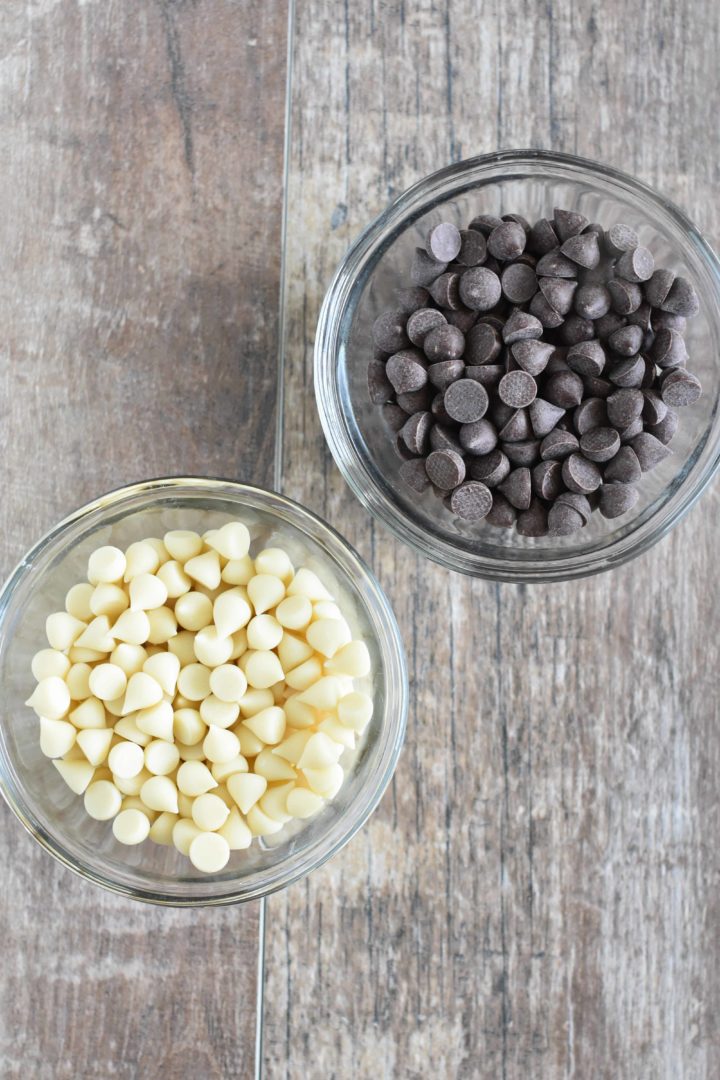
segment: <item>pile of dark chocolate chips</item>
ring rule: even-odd
[[[412,287],[399,290],[395,307],[382,313],[372,326],[375,351],[367,372],[370,398],[381,410],[402,461],[400,476],[417,493],[432,488],[454,516],[469,522],[486,521],[530,537],[568,535],[585,526],[596,508],[608,519],[629,511],[638,500],[637,481],[672,452],[667,448],[678,426],[676,407],[694,404],[702,392],[699,380],[686,369],[685,320],[699,311],[694,286],[669,269],[655,269],[653,256],[632,228],[618,223],[607,230],[573,211],[556,209],[553,217],[530,225],[521,215],[478,216],[465,231],[446,221],[431,229],[424,248],[417,248],[410,271]]]

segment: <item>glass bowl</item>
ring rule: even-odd
[[[346,254],[327,292],[320,315],[315,348],[315,392],[324,433],[338,467],[359,500],[399,538],[449,569],[491,579],[525,582],[572,579],[613,568],[647,550],[682,518],[709,482],[719,463],[720,421],[718,417],[720,318],[720,267],[716,256],[692,223],[676,207],[635,179],[593,161],[541,151],[521,150],[492,154],[460,162],[426,177],[402,194],[364,231]],[[571,537],[530,539],[485,523],[460,523],[430,491],[420,496],[398,480],[400,463],[384,428],[379,409],[369,402],[366,379],[367,362],[372,356],[371,326],[377,314],[393,304],[394,290],[410,285],[409,268],[414,248],[423,244],[428,228],[445,219],[463,227],[479,213],[520,213],[532,220],[551,215],[555,206],[577,210],[606,227],[622,221],[634,227],[655,256],[657,266],[668,266],[693,281],[700,299],[701,313],[687,322],[688,367],[700,378],[705,392],[694,406],[680,410],[680,424],[672,445],[673,454],[639,482],[640,499],[633,511],[613,521],[594,513],[588,526]]]
[[[342,848],[372,813],[392,776],[403,741],[407,707],[407,676],[403,649],[395,617],[375,578],[347,542],[312,513],[281,495],[239,483],[201,478],[159,479],[123,488],[98,499],[70,515],[35,545],[12,574],[0,594],[0,678],[3,691],[3,713],[0,728],[0,790],[13,811],[39,843],[64,864],[87,879],[129,897],[166,905],[185,906],[232,903],[258,898],[298,880]],[[373,668],[363,687],[375,698],[375,713],[339,793],[314,819],[289,824],[278,834],[253,843],[249,850],[233,852],[226,868],[216,875],[202,875],[177,850],[147,841],[133,848],[116,842],[109,822],[96,822],[85,813],[82,799],[72,793],[39,748],[39,727],[26,702],[34,683],[29,664],[35,651],[46,646],[43,623],[50,612],[63,609],[67,588],[85,578],[88,555],[95,547],[110,543],[124,548],[132,542],[176,528],[209,529],[237,516],[246,522],[254,539],[250,552],[276,542],[287,548],[294,562],[315,569],[348,612],[355,612],[350,628],[368,642]]]

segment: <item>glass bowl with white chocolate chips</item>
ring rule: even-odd
[[[599,163],[541,150],[503,151],[459,162],[426,177],[398,197],[351,245],[329,287],[320,313],[315,348],[315,393],[325,436],[337,464],[358,499],[397,537],[451,570],[496,580],[532,582],[572,579],[614,568],[647,550],[681,519],[710,482],[720,463],[720,263],[703,236],[681,211],[641,182]]]
[[[407,707],[407,673],[396,620],[379,585],[351,547],[319,518],[281,495],[230,481],[178,477],[151,481],[112,492],[67,517],[26,555],[0,593],[0,676],[3,688],[3,716],[0,728],[0,790],[13,811],[41,845],[72,870],[103,887],[140,900],[178,906],[234,903],[257,898],[297,881],[337,852],[365,822],[391,779],[403,741]]]

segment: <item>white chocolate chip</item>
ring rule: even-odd
[[[124,715],[142,709],[147,709],[163,700],[163,690],[159,683],[146,672],[142,671],[132,675],[127,683],[127,687],[122,711]]]
[[[174,738],[174,715],[172,705],[168,702],[163,700],[148,708],[139,710],[135,715],[135,719],[138,729],[154,738],[161,739],[171,743]]]
[[[174,825],[172,833],[172,841],[177,850],[186,856],[189,855],[190,846],[192,842],[201,832],[192,820],[182,816]]]
[[[210,693],[210,672],[207,667],[199,663],[192,663],[181,669],[178,679],[178,690],[187,699],[193,701],[201,701]]]
[[[220,797],[213,793],[205,793],[194,799],[192,810],[192,819],[199,828],[206,831],[214,831],[221,828],[226,821],[229,813],[228,807]]]
[[[247,823],[254,836],[265,836],[273,834],[281,830],[283,826],[283,823],[270,818],[260,810],[259,806],[256,805],[251,808],[247,815]]]
[[[349,749],[354,749],[356,742],[356,734],[352,729],[342,724],[336,716],[329,714],[326,718],[322,720],[318,726],[318,731],[324,733],[336,742]]]
[[[144,765],[144,756],[142,747],[133,742],[124,740],[111,748],[108,757],[108,763],[114,775],[122,779],[131,779],[140,773]]]
[[[171,846],[173,842],[173,833],[174,827],[179,819],[179,815],[169,812],[161,812],[150,828],[149,835],[150,839],[156,843],[166,846]]]
[[[165,644],[177,634],[177,622],[174,612],[166,606],[162,606],[147,612],[149,627],[148,642],[152,645]]]
[[[313,707],[300,701],[297,693],[287,698],[283,706],[288,723],[293,727],[303,729],[311,727],[317,723],[317,716]]]
[[[211,600],[203,593],[196,591],[191,591],[176,599],[174,611],[178,624],[186,630],[196,632],[209,625],[213,619],[213,605]]]
[[[306,638],[309,644],[318,652],[328,659],[332,658],[340,648],[350,643],[352,637],[350,629],[344,619],[323,618],[311,623],[306,632]]]
[[[173,729],[175,738],[180,742],[188,746],[197,744],[202,741],[207,730],[207,726],[202,719],[198,710],[191,708],[181,708],[174,711]]]
[[[144,758],[145,768],[153,775],[162,776],[172,774],[179,765],[180,755],[177,746],[162,739],[155,739],[144,748]]]
[[[147,658],[143,665],[143,670],[159,683],[164,693],[171,696],[175,694],[180,668],[180,660],[170,652],[161,652],[153,656]]]
[[[283,709],[274,705],[257,713],[243,722],[245,726],[266,744],[277,744],[282,740],[286,726],[286,717]]]
[[[294,568],[287,552],[280,548],[266,548],[259,553],[255,560],[255,574],[265,574],[277,577],[287,586],[294,576]]]
[[[267,614],[263,614],[254,617],[247,626],[247,641],[249,649],[258,650],[272,650],[278,646],[283,637],[283,628],[276,618]]]
[[[327,660],[324,666],[326,672],[341,675],[346,675],[352,678],[358,678],[367,676],[371,669],[370,655],[366,644],[362,641],[354,640],[342,647],[331,659]]]
[[[111,652],[115,645],[114,637],[110,632],[110,620],[107,615],[101,615],[96,617],[91,621],[83,632],[76,640],[75,647],[90,649],[102,654]]]
[[[185,572],[195,581],[209,590],[217,589],[221,582],[221,569],[219,557],[216,551],[212,550],[203,553],[187,561],[184,566]]]
[[[273,748],[272,753],[288,762],[293,766],[297,765],[312,734],[310,731],[295,731],[279,744]]]
[[[278,604],[276,611],[276,618],[282,626],[290,630],[304,630],[309,624],[313,615],[313,609],[310,600],[304,596],[299,595],[287,597]]]
[[[227,788],[243,814],[247,814],[264,793],[267,787],[267,781],[264,777],[251,773],[237,773],[230,776],[227,780]]]
[[[230,560],[239,559],[245,557],[249,551],[250,541],[250,534],[246,525],[238,521],[230,521],[217,530],[214,530],[212,536],[206,535],[206,543],[224,558]]]
[[[81,729],[98,728],[104,728],[106,725],[106,711],[102,702],[95,697],[88,697],[72,710],[69,717],[74,726]]]
[[[195,654],[199,662],[211,668],[226,664],[230,657],[233,646],[231,637],[220,634],[216,627],[211,625],[199,631],[196,636],[194,644]]]
[[[59,720],[67,715],[71,704],[70,692],[64,680],[58,676],[52,675],[41,680],[26,703],[34,709],[37,715],[53,720]]]
[[[190,591],[192,587],[192,583],[190,578],[185,571],[181,563],[176,560],[172,560],[160,567],[157,573],[157,578],[165,585],[168,599],[176,599]]]
[[[177,786],[182,793],[191,796],[197,796],[209,791],[218,785],[206,765],[201,761],[185,761],[179,768],[177,776]]]
[[[296,771],[287,761],[273,754],[272,750],[268,746],[257,755],[253,764],[254,773],[265,778],[269,782],[273,782],[285,780],[291,780],[296,778]]]
[[[243,672],[235,664],[225,664],[214,668],[211,672],[209,680],[211,692],[220,700],[229,703],[239,703],[247,689],[247,681]]]
[[[92,669],[88,663],[76,663],[71,666],[65,678],[72,700],[80,702],[91,696],[91,692],[89,686],[89,677]]]
[[[183,667],[195,662],[194,645],[194,633],[188,630],[180,630],[178,634],[167,642],[167,650],[173,655],[177,657],[180,662],[180,666]]]
[[[139,610],[127,610],[118,617],[112,629],[112,635],[118,641],[140,646],[146,642],[150,631],[150,625],[147,612]]]
[[[342,784],[344,777],[343,769],[337,762],[323,768],[317,769],[305,768],[303,774],[310,788],[316,793],[328,799],[333,798]]]
[[[57,650],[48,648],[38,651],[33,657],[31,665],[32,674],[38,682],[51,676],[56,676],[65,679],[71,667],[71,662],[65,654]]]
[[[128,685],[127,677],[122,668],[110,663],[100,664],[92,670],[89,679],[90,690],[95,697],[104,702],[113,701],[123,695]]]
[[[167,588],[158,577],[150,573],[140,573],[131,580],[129,591],[131,609],[148,611],[163,606],[167,598]]]
[[[242,698],[240,702],[240,712],[245,719],[261,711],[274,705],[274,697],[270,689],[249,689]]]
[[[110,728],[101,729],[90,728],[77,731],[77,743],[90,763],[94,766],[99,766],[107,759],[113,736],[113,732]]]
[[[85,809],[89,816],[98,821],[105,821],[114,817],[120,811],[123,797],[113,783],[107,780],[94,780],[87,788],[84,794],[84,803]]]
[[[242,725],[235,727],[234,731],[237,735],[240,742],[240,750],[242,755],[246,758],[252,758],[262,751],[264,744],[256,735]]]
[[[237,807],[233,807],[230,811],[227,819],[224,825],[218,830],[218,834],[226,840],[231,851],[245,849],[249,847],[252,841],[252,833],[243,819]]]
[[[226,703],[211,694],[200,703],[200,716],[206,724],[222,728],[230,728],[238,718],[240,710],[238,703]]]
[[[154,545],[148,539],[131,544],[126,551],[126,567],[123,580],[128,583],[141,574],[154,574],[160,566],[160,557]]]
[[[229,637],[246,626],[253,614],[246,591],[243,587],[238,586],[221,593],[215,600],[213,606],[213,617],[217,633],[222,637]]]
[[[275,652],[259,650],[250,654],[244,669],[248,684],[255,689],[268,689],[285,676],[280,661]]]
[[[248,554],[242,558],[228,561],[222,572],[222,581],[228,584],[238,586],[245,586],[255,574],[254,563]]]
[[[66,595],[65,602],[66,611],[77,619],[87,622],[92,618],[93,612],[90,606],[90,602],[95,589],[93,585],[88,582],[73,585]]]
[[[211,772],[214,778],[220,783],[227,781],[229,777],[236,773],[245,773],[249,771],[248,761],[242,754],[238,754],[238,756],[229,761],[220,763],[213,763],[211,767]]]
[[[88,562],[88,579],[93,585],[102,582],[113,583],[122,580],[126,567],[126,558],[124,553],[118,548],[111,546],[106,546],[97,549],[91,553]]]
[[[203,548],[203,541],[198,533],[190,530],[174,530],[166,533],[163,539],[164,545],[172,559],[184,564],[188,560],[200,554]]]
[[[208,761],[219,764],[236,759],[240,753],[240,745],[237,736],[231,731],[213,725],[210,726],[203,742],[203,751]]]
[[[140,792],[140,797],[147,807],[153,810],[163,812],[178,813],[178,790],[173,780],[168,775],[153,775],[143,783]]]
[[[59,651],[66,651],[73,645],[75,641],[86,628],[86,623],[65,612],[57,612],[48,616],[46,620],[46,636],[51,647]]]
[[[284,584],[280,578],[267,574],[257,574],[248,582],[247,589],[248,594],[256,614],[261,614],[277,606],[284,597],[286,592]]]
[[[115,724],[113,729],[116,735],[133,742],[142,747],[146,747],[151,741],[151,736],[145,732],[141,731],[137,725],[136,718],[136,714],[132,714],[125,717],[120,718]]]
[[[293,817],[302,819],[306,819],[317,813],[324,805],[324,801],[321,796],[310,790],[305,788],[296,787],[291,790],[287,796],[286,803],[287,812]]]
[[[114,819],[112,828],[115,838],[121,843],[128,845],[139,844],[148,837],[150,830],[150,820],[140,809],[122,809]]]
[[[287,590],[289,596],[302,595],[313,601],[330,600],[334,599],[314,572],[302,566],[296,573]]]
[[[223,869],[229,860],[230,848],[226,839],[217,833],[209,832],[201,832],[190,842],[189,853],[190,860],[197,869],[205,873],[216,873]]]
[[[363,732],[373,714],[373,701],[367,694],[355,691],[343,696],[337,704],[338,717],[343,724],[358,732]]]
[[[336,743],[326,734],[322,732],[317,732],[310,737],[297,766],[302,770],[309,768],[316,769],[321,769],[338,761],[343,751],[342,745]]]
[[[90,599],[90,607],[92,614],[96,616],[105,615],[114,621],[129,605],[129,597],[123,588],[116,584],[102,583],[96,586]]]
[[[94,768],[87,760],[66,760],[59,758],[53,759],[52,763],[70,788],[77,795],[83,794],[93,778]]]
[[[295,667],[286,673],[285,678],[288,686],[297,691],[306,691],[321,680],[323,671],[321,661],[314,656]]]
[[[259,809],[270,818],[283,824],[291,820],[292,815],[287,812],[286,805],[287,798],[295,784],[291,782],[275,786],[269,789],[259,801]]]
[[[325,709],[333,709],[337,706],[340,695],[340,685],[336,676],[325,676],[300,694],[299,700],[316,708]]]
[[[64,720],[55,720],[40,716],[41,733],[40,738],[40,747],[43,754],[51,758],[61,758],[69,751],[76,741],[77,731],[72,724]]]

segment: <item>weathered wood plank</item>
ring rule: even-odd
[[[191,473],[237,476],[266,484],[272,482],[285,74],[286,6],[278,0],[204,0],[131,4],[58,0],[7,0],[0,21],[0,326],[2,488],[0,562],[5,572],[43,531],[72,507],[117,485],[156,475]],[[0,981],[0,1074],[50,1080],[104,1077],[128,1078],[249,1076],[254,1059],[258,907],[197,913],[160,911],[120,900],[82,883],[43,854],[3,807],[0,906],[3,959]]]
[[[715,1077],[720,1070],[717,911],[718,730],[716,521],[717,488],[649,556],[608,578],[542,588],[495,587],[453,576],[417,559],[367,518],[344,486],[323,445],[311,390],[312,345],[319,302],[345,246],[394,193],[446,161],[499,147],[541,145],[602,158],[650,181],[685,207],[713,239],[720,234],[717,204],[718,18],[712,3],[571,3],[406,3],[365,0],[345,6],[298,0],[289,191],[285,490],[325,515],[371,560],[395,605],[407,643],[414,696],[407,744],[394,784],[370,824],[337,859],[268,905],[266,1044],[267,1077],[619,1078]]]

